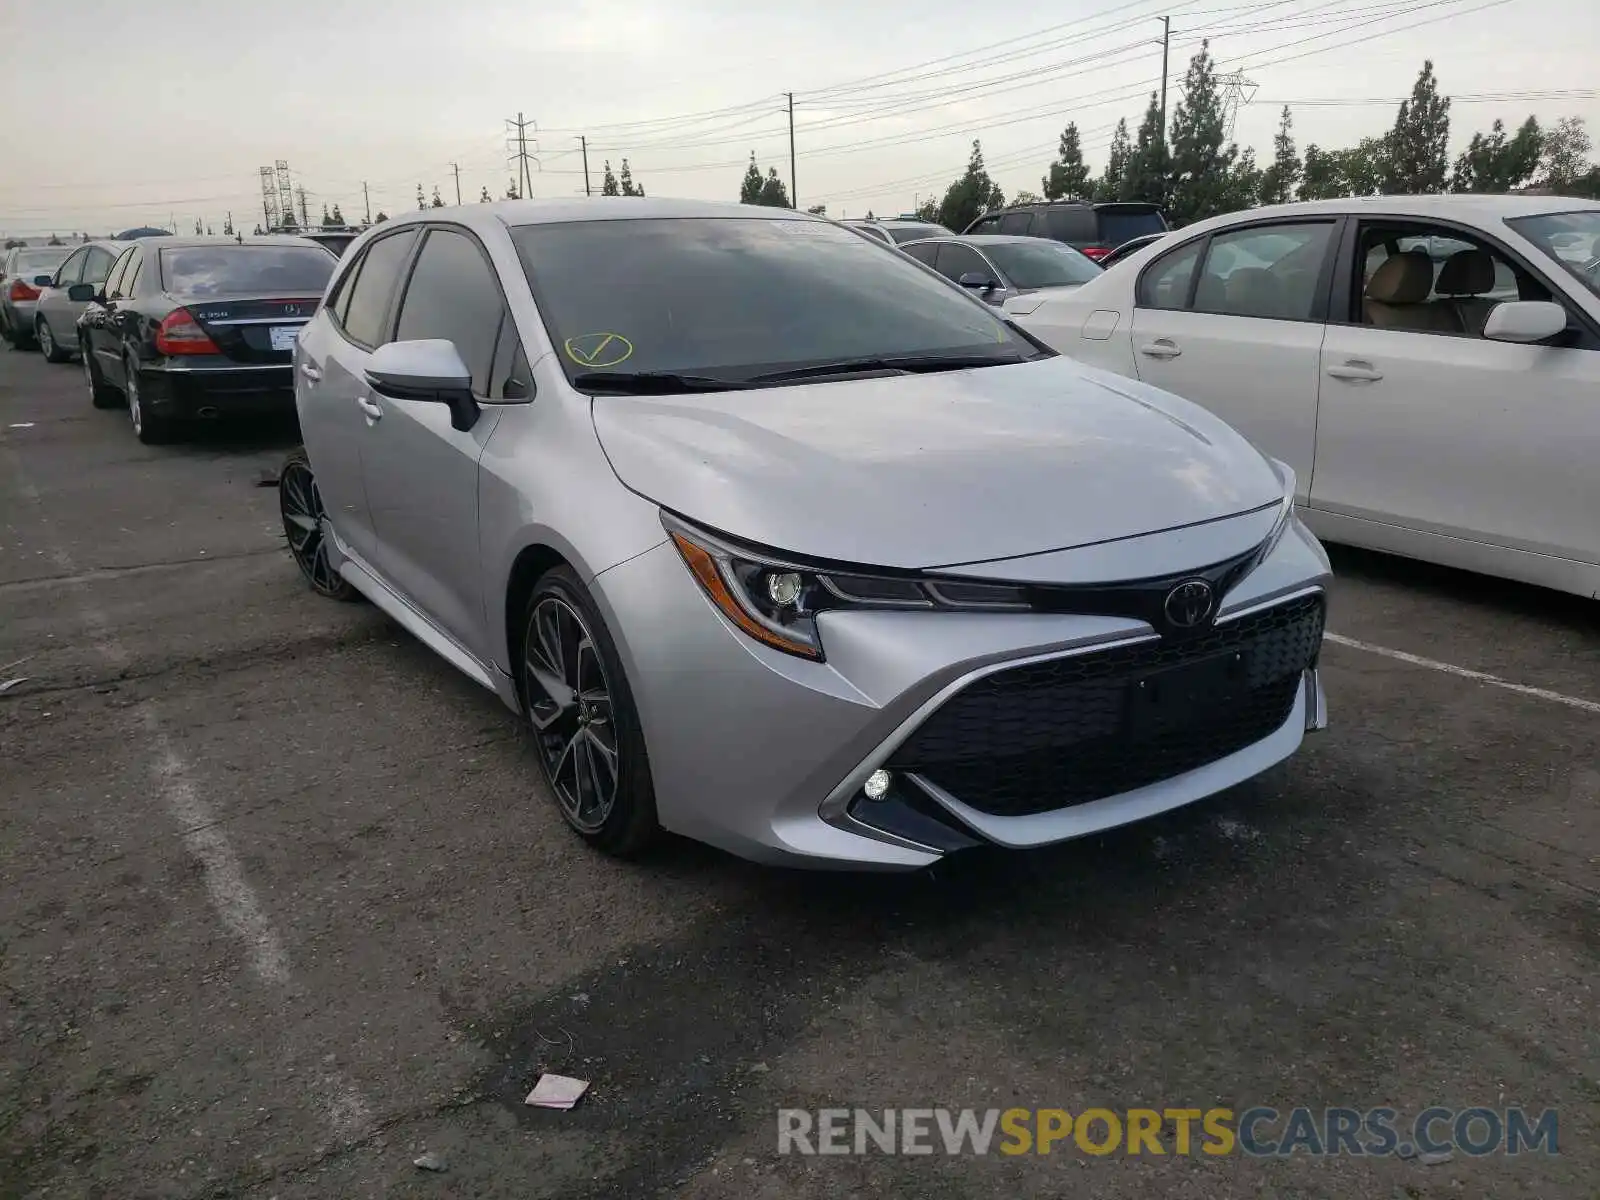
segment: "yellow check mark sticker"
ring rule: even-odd
[[[610,332],[599,332],[569,338],[564,342],[566,353],[574,362],[585,367],[603,369],[617,366],[632,356],[634,348],[628,339],[619,334]]]

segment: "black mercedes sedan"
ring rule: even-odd
[[[294,412],[292,353],[301,327],[313,315],[338,259],[313,241],[288,235],[252,239],[169,237],[132,240],[101,285],[83,284],[69,288],[69,298],[87,304],[76,326],[88,388],[96,408],[127,407],[135,434],[147,445],[171,439],[188,422],[240,415]]]

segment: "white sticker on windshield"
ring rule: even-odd
[[[834,227],[828,221],[818,220],[781,219],[772,223],[776,230],[789,236],[800,237],[826,237],[831,235]]]

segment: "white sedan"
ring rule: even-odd
[[[1064,354],[1184,396],[1210,409],[1295,471],[1304,520],[1323,538],[1534,583],[1587,596],[1600,596],[1600,257],[1600,203],[1559,197],[1449,195],[1323,201],[1250,210],[1186,226],[1069,293],[1020,299],[1009,307],[1016,323]]]

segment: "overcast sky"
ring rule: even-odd
[[[784,91],[795,92],[800,204],[827,203],[829,215],[892,214],[949,184],[977,136],[1003,189],[1038,188],[1062,125],[1075,119],[1097,169],[1119,115],[1136,128],[1146,93],[1160,85],[1160,14],[1172,16],[1171,104],[1187,60],[1207,34],[1224,70],[1244,69],[1255,97],[1240,109],[1235,136],[1266,160],[1281,103],[1291,102],[1298,144],[1343,145],[1387,127],[1426,56],[1433,58],[1443,90],[1453,95],[1452,153],[1494,118],[1584,116],[1600,141],[1600,93],[1595,66],[1600,0],[1018,0],[986,5],[944,0],[754,4],[729,0],[602,0],[553,6],[485,0],[274,0],[272,4],[142,5],[116,0],[8,0],[0,17],[0,100],[8,131],[0,146],[0,230],[25,234],[84,229],[97,234],[141,224],[221,225],[228,210],[247,231],[262,218],[259,167],[286,159],[316,219],[326,201],[359,219],[367,180],[373,211],[413,208],[417,184],[455,199],[454,160],[464,200],[506,190],[506,118],[520,111],[537,124],[535,196],[583,193],[578,134],[588,134],[595,191],[604,161],[626,158],[648,194],[734,199],[748,155],[790,177]]]

